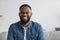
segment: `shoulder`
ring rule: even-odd
[[[37,22],[31,21],[32,22],[32,26],[34,26],[34,27],[39,29],[43,27],[42,26],[41,24]]]
[[[37,26],[41,26],[41,24],[37,22],[31,21],[33,25]]]
[[[12,23],[9,28],[14,28],[19,25],[20,20],[19,22],[18,20],[18,22]]]

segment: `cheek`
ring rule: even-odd
[[[29,17],[33,16],[31,15],[33,14],[29,14]]]
[[[23,14],[19,14],[19,17],[23,16],[21,15]]]

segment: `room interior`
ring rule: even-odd
[[[23,4],[28,4],[32,7],[32,11],[33,15],[32,14],[31,20],[32,20],[41,24],[44,32],[45,40],[60,40],[60,0],[0,0],[0,40],[7,40],[8,29],[9,29],[10,24],[14,23],[20,20],[18,15],[19,11],[19,6]]]

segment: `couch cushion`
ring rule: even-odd
[[[60,31],[56,31],[52,32],[44,32],[45,36],[45,40],[60,40]]]
[[[0,40],[7,40],[7,32],[3,32],[1,33],[0,34]]]

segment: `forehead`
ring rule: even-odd
[[[28,7],[22,7],[20,11],[30,11],[32,10]]]

